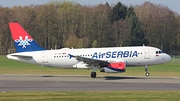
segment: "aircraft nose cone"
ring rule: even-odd
[[[167,54],[166,57],[167,62],[168,62],[172,59],[171,56]]]

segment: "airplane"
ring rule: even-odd
[[[17,60],[17,61],[29,63],[34,64],[51,67],[64,68],[75,68],[88,69],[92,69],[92,71],[90,74],[91,78],[96,78],[97,75],[96,70],[100,69],[100,72],[111,73],[122,73],[126,71],[126,67],[133,66],[144,66],[145,70],[145,74],[147,77],[151,75],[148,71],[148,66],[153,65],[162,64],[170,61],[171,59],[170,55],[166,54],[162,50],[155,47],[147,46],[142,45],[142,46],[120,47],[115,47],[93,48],[83,48],[75,49],[65,48],[54,50],[47,50],[39,46],[35,41],[24,29],[18,22],[10,22],[9,25],[13,40],[14,40],[15,47],[16,49],[16,53],[8,54],[7,57],[8,59]]]

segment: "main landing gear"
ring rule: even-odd
[[[150,73],[148,71],[148,66],[145,66],[145,70],[146,74],[145,72],[146,77],[149,77],[150,75]]]
[[[97,73],[95,72],[91,72],[91,78],[96,78]]]
[[[96,78],[97,73],[95,71],[99,68],[97,67],[93,67],[93,69],[90,75],[92,79],[93,78]]]

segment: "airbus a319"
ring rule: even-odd
[[[10,22],[9,25],[12,36],[16,49],[17,53],[8,54],[7,57],[9,59],[15,60],[28,63],[46,66],[50,67],[65,68],[83,68],[92,69],[92,71],[90,75],[92,78],[96,78],[96,70],[100,69],[101,72],[110,73],[121,73],[126,71],[126,67],[131,66],[144,66],[145,68],[145,75],[148,76],[151,74],[148,71],[148,66],[153,65],[162,64],[170,61],[171,57],[167,54],[162,52],[162,50],[154,47],[146,46],[141,46],[121,47],[117,47],[95,48],[88,48],[74,49],[64,48],[57,50],[47,50],[39,46],[35,41],[23,28],[18,22]]]

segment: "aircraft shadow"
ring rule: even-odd
[[[46,75],[42,76],[40,77],[58,77],[58,76]]]
[[[106,76],[102,78],[105,78],[105,80],[118,80],[131,79],[148,79],[145,77],[123,77],[111,76]]]
[[[132,77],[128,76],[130,77],[126,76],[104,76],[100,77],[95,77],[98,78],[108,80],[118,80],[131,79],[149,79],[146,77]],[[43,75],[45,76],[40,76],[46,78],[60,77],[66,77],[66,76],[59,76],[47,75]],[[75,77],[86,78],[90,78],[92,77],[86,76],[76,76]],[[71,77],[72,76],[68,76],[67,77]],[[74,77],[74,76],[73,75],[73,77]]]

